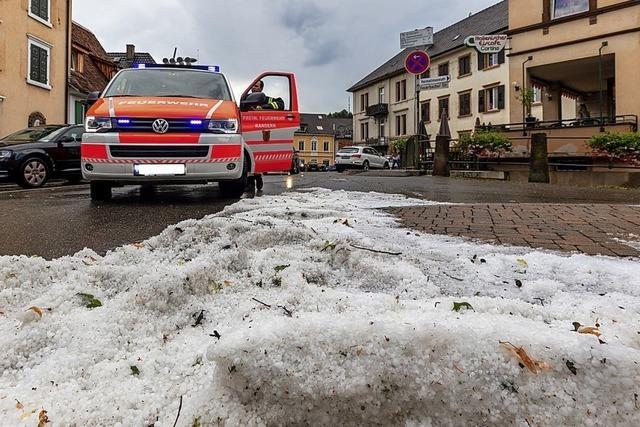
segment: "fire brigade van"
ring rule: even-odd
[[[92,104],[87,113],[85,124],[86,131],[81,146],[82,171],[84,178],[90,181],[92,200],[110,200],[113,187],[128,185],[159,184],[187,184],[217,182],[224,197],[239,197],[244,192],[248,175],[272,172],[288,172],[291,168],[293,153],[293,136],[300,124],[295,76],[291,73],[269,72],[261,74],[243,94],[238,106],[227,80],[218,67],[198,66],[145,66],[120,71],[108,85],[102,94],[90,94],[88,102]],[[261,82],[265,93],[250,93],[257,82]],[[278,97],[278,104],[273,102],[274,96]]]

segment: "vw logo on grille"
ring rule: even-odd
[[[168,132],[169,128],[169,123],[164,119],[158,119],[153,122],[152,127],[153,131],[159,134],[164,134]]]

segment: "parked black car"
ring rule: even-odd
[[[82,180],[80,153],[80,147],[84,130],[83,126],[77,125],[49,125],[40,127],[24,129],[0,140],[0,180],[14,181],[25,188],[41,188],[51,177],[60,177],[75,181]]]

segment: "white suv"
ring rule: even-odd
[[[373,168],[382,169],[389,169],[390,165],[387,159],[379,153],[373,149],[368,147],[346,147],[339,150],[336,156],[335,164],[337,172],[341,172],[347,169],[359,168],[366,171]]]

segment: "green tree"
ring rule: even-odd
[[[329,118],[338,118],[349,119],[353,118],[353,114],[349,112],[345,109],[341,110],[343,111],[330,113],[328,115]]]

